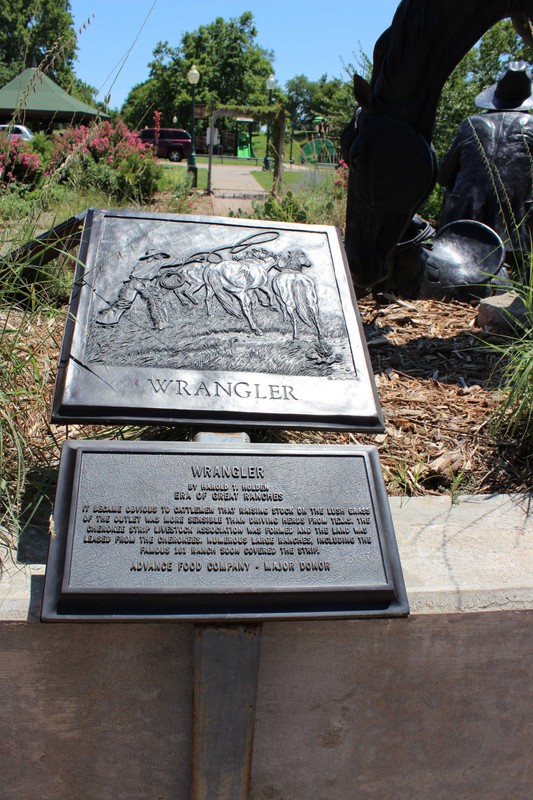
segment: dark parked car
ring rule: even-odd
[[[189,156],[191,149],[191,135],[186,131],[181,129],[167,128],[160,128],[158,132],[156,153],[157,157],[163,158],[167,158],[172,161],[179,162],[184,158]],[[140,137],[143,142],[151,145],[156,146],[156,128],[146,128],[140,132]]]

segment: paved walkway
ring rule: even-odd
[[[267,197],[269,192],[263,189],[253,175],[254,171],[261,171],[261,164],[238,163],[222,164],[213,162],[212,169],[211,187],[213,192],[212,201],[214,213],[219,216],[227,216],[230,211],[236,212],[240,209],[246,212],[251,212],[253,200]],[[310,167],[299,165],[285,165],[284,169],[303,171],[308,171]],[[272,171],[269,176],[273,179]]]
[[[245,162],[235,163],[219,163],[212,161],[211,189],[213,193],[211,196],[214,215],[227,216],[230,211],[236,212],[240,209],[246,212],[251,212],[253,200],[264,198],[270,193],[263,188],[251,173],[261,171],[261,162],[258,164]],[[286,165],[285,169],[307,171],[309,167],[298,165]],[[182,168],[187,168],[186,161],[172,166]],[[207,164],[201,163],[200,168],[207,168]],[[270,173],[272,178],[274,173]]]
[[[245,164],[218,164],[212,163],[212,170],[211,181],[213,212],[219,216],[227,216],[230,211],[236,212],[240,209],[246,212],[252,211],[252,200],[263,198],[268,195],[251,173],[260,170],[260,166]]]

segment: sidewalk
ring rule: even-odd
[[[236,212],[240,209],[245,212],[252,212],[252,200],[263,199],[269,196],[269,192],[262,187],[251,173],[261,171],[261,166],[248,163],[221,164],[212,162],[211,188],[213,193],[211,196],[214,214],[221,216],[227,216],[230,211]],[[306,172],[310,170],[308,166],[284,163],[284,170]],[[270,179],[273,180],[273,172],[270,172]]]
[[[218,216],[227,216],[230,211],[236,212],[240,209],[245,212],[252,211],[252,200],[268,197],[268,193],[261,186],[253,176],[251,171],[261,171],[259,166],[244,164],[218,164],[212,163],[211,183],[213,212]]]
[[[236,163],[217,163],[213,160],[211,178],[211,201],[214,215],[227,217],[230,212],[236,213],[239,209],[245,212],[252,212],[252,201],[263,199],[269,196],[270,191],[263,189],[252,173],[261,171],[262,165],[248,162]],[[284,169],[306,172],[310,168],[302,165],[291,165],[285,164]],[[172,165],[177,168],[187,168],[186,162]],[[199,167],[207,169],[207,164],[201,163]],[[274,172],[270,172],[271,180]]]

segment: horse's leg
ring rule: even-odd
[[[198,289],[198,287],[195,289],[192,288],[194,284],[190,280],[186,280],[185,284],[181,289],[181,293],[184,297],[188,299],[192,305],[197,305],[198,303],[197,299],[193,295]],[[175,290],[176,295],[178,290]]]
[[[193,296],[194,292],[190,292],[187,288],[183,290],[183,295],[194,305],[198,305],[198,303],[197,299]]]
[[[184,296],[188,296],[187,295],[186,291],[178,290],[179,289],[174,289],[173,291],[175,296],[176,296],[179,301],[181,305],[187,308],[188,304],[184,301]]]
[[[194,305],[198,305],[198,299],[196,296],[201,289],[206,288],[207,290],[207,282],[197,277],[193,277],[188,281],[183,293]]]
[[[323,340],[322,339],[322,334],[320,329],[318,313],[318,308],[313,305],[309,303],[305,317],[300,314],[300,318],[311,328],[315,330],[319,341]]]
[[[309,313],[311,320],[312,324],[316,331],[319,342],[323,341],[322,340],[322,333],[320,328],[319,317],[318,304],[315,296],[309,301]]]
[[[274,285],[273,290],[275,299],[276,299],[282,314],[282,320],[285,322],[288,318],[287,311],[287,307],[285,302],[282,298],[277,288]]]
[[[192,296],[197,294],[200,290],[207,286],[205,282],[198,282],[196,288],[192,288],[190,292],[191,297],[192,299]],[[194,302],[197,304],[198,301],[195,298]]]
[[[253,319],[252,312],[251,303],[246,290],[245,290],[236,295],[236,296],[241,306],[242,311],[244,316],[248,322],[252,331],[258,336],[262,335],[262,332]]]
[[[210,301],[214,295],[214,291],[210,285],[206,283],[206,289],[205,304],[207,316],[211,316],[211,308]]]
[[[290,319],[292,327],[293,333],[293,340],[296,340],[298,337],[296,323],[296,314],[295,310],[287,306],[288,315]]]
[[[256,291],[258,295],[260,304],[264,307],[269,307],[273,309],[276,313],[278,309],[277,309],[274,303],[274,298],[270,290],[265,287],[257,287]],[[266,297],[267,303],[262,302],[261,297],[260,293]]]

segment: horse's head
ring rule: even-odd
[[[382,282],[390,272],[394,250],[413,216],[434,185],[436,176],[436,161],[432,148],[421,134],[403,120],[379,111],[360,108],[343,135],[343,154],[350,170],[348,189],[345,246],[352,275],[356,286],[367,287]]]
[[[285,270],[302,271],[304,267],[308,268],[312,266],[312,262],[307,254],[302,249],[298,249],[294,250],[288,250],[278,255],[277,263],[278,269]]]

